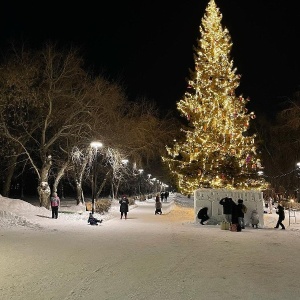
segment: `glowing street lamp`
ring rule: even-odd
[[[90,146],[95,150],[95,154],[93,164],[93,168],[92,185],[92,214],[94,214],[95,208],[95,199],[96,191],[95,193],[96,187],[96,175],[97,158],[98,148],[100,148],[104,145],[100,142],[98,141],[95,141],[91,142]]]

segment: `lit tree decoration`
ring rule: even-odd
[[[256,118],[254,113],[247,114],[246,104],[249,100],[235,94],[235,90],[239,86],[240,78],[233,66],[233,61],[229,58],[232,45],[228,30],[221,25],[222,16],[214,0],[210,0],[205,12],[200,28],[201,37],[198,41],[195,51],[195,71],[191,74],[187,91],[182,99],[177,104],[177,108],[184,117],[189,121],[188,129],[181,129],[185,135],[185,140],[180,142],[176,141],[172,147],[167,147],[168,157],[162,157],[176,179],[180,193],[189,194],[199,188],[253,189],[263,189],[266,185],[263,178],[258,176],[257,172],[263,168],[256,152],[255,136],[246,136],[250,120]]]

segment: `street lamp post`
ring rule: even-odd
[[[139,192],[140,202],[141,200],[141,180],[142,174],[144,170],[142,169],[137,170],[139,171]]]
[[[150,178],[152,175],[151,174],[147,174],[148,178],[147,185],[147,189],[148,197],[151,192],[150,187],[151,187],[151,183]]]
[[[92,214],[94,214],[95,208],[95,199],[96,191],[95,193],[96,187],[96,175],[97,158],[98,148],[100,148],[104,145],[102,143],[97,141],[92,141],[90,145],[95,151],[95,153],[93,163],[93,167],[92,184]]]
[[[300,162],[299,162],[295,165],[297,165],[297,186],[298,184],[297,189],[297,202],[300,202]]]

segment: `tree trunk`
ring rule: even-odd
[[[110,169],[106,174],[103,181],[96,194],[95,200],[96,199],[98,199],[100,194],[102,191],[103,187],[104,187],[106,182],[108,178],[108,177],[112,171],[112,169]]]
[[[41,175],[39,181],[38,190],[40,205],[42,207],[44,207],[48,209],[50,208],[50,198],[51,190],[48,183],[48,176],[50,168],[52,164],[52,158],[49,154],[49,156],[47,156],[42,167],[41,171]]]
[[[52,192],[56,192],[57,193],[59,183],[64,174],[66,169],[68,165],[68,162],[65,162],[59,171],[56,178],[55,179],[53,186],[53,188]]]
[[[17,155],[11,157],[11,162],[10,160],[9,165],[7,168],[7,172],[5,172],[6,176],[4,178],[4,183],[2,193],[3,196],[8,197],[9,197],[10,193],[11,182],[14,172],[15,168],[15,164],[17,160]]]
[[[82,185],[81,181],[77,181],[76,179],[76,203],[77,205],[82,204],[84,203],[83,196]]]

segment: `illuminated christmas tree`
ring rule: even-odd
[[[241,96],[236,96],[235,92],[240,82],[240,75],[236,74],[236,70],[233,66],[233,61],[229,58],[232,45],[231,38],[227,29],[221,26],[222,15],[214,0],[210,0],[205,12],[200,28],[201,37],[197,42],[197,46],[195,50],[195,70],[191,74],[187,90],[182,100],[177,103],[177,108],[182,116],[186,118],[189,124],[183,131],[185,136],[184,141],[174,141],[173,147],[167,147],[168,157],[162,157],[176,179],[180,193],[189,194],[199,188],[253,189],[261,189],[266,185],[263,179],[258,174],[262,167],[256,151],[255,135],[247,135],[250,120],[255,118],[254,112],[248,113],[246,105],[249,100]]]

